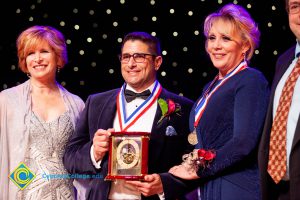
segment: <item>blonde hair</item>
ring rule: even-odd
[[[242,7],[241,6],[230,3],[221,8],[218,12],[215,12],[207,16],[204,23],[204,34],[208,39],[208,35],[213,23],[219,20],[223,20],[232,24],[233,30],[240,34],[242,39],[244,43],[249,43],[250,47],[245,56],[247,60],[250,60],[253,55],[254,51],[259,45],[260,32],[257,25],[248,12]]]
[[[65,40],[65,39],[62,33],[56,29],[50,26],[36,26],[38,25],[30,27],[22,32],[18,37],[16,42],[18,59],[19,68],[25,73],[29,73],[26,64],[26,58],[32,49],[34,49],[40,44],[44,42],[46,42],[52,48],[55,53],[58,62],[58,66],[56,67],[62,68],[68,62],[67,51]]]

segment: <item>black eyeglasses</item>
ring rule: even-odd
[[[135,53],[131,55],[129,54],[123,54],[119,55],[119,60],[123,63],[128,63],[131,57],[133,57],[133,60],[137,63],[143,63],[145,60],[147,55],[150,56],[156,56],[156,55],[145,53]]]
[[[289,6],[289,12],[290,14],[294,14],[299,13],[300,9],[300,4],[296,2],[295,3],[291,3]]]

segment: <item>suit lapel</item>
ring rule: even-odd
[[[297,125],[295,131],[294,139],[293,140],[292,147],[291,151],[293,151],[293,149],[296,145],[297,144],[300,142],[300,116],[299,114]]]
[[[158,125],[158,122],[162,115],[162,112],[159,105],[157,103],[157,109],[153,123],[150,138],[150,143],[153,143],[154,145],[153,141],[155,141],[155,146],[151,145],[150,151],[152,151],[148,153],[152,156],[148,156],[150,157],[148,158],[152,160],[152,163],[156,163],[162,150],[164,146],[166,125],[166,120],[164,120],[160,123]],[[162,91],[159,97],[166,100],[167,99],[166,92],[163,88]]]
[[[294,57],[294,51],[290,53],[293,53],[291,54],[290,54],[283,59],[287,62],[281,63],[280,62],[278,67],[280,67],[278,70],[277,68],[278,72],[276,74],[275,78],[274,76],[272,91],[272,99],[274,99],[275,91],[278,84],[280,80],[284,74],[291,63]]]
[[[297,144],[300,142],[300,114],[299,114],[297,123],[295,131],[294,139],[293,140],[291,152],[293,151],[293,149],[296,145]],[[295,49],[293,49],[293,52],[295,52]]]
[[[103,106],[102,107],[101,109],[97,109],[98,114],[97,112],[98,117],[97,124],[98,128],[108,129],[113,127],[113,124],[114,118],[116,114],[116,100],[119,90],[115,91],[117,92],[112,93],[110,97],[106,98],[102,98],[107,100],[103,103],[105,104],[98,104]]]

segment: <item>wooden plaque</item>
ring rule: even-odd
[[[128,180],[142,180],[148,171],[148,147],[150,136],[150,132],[112,132],[109,141],[109,147],[108,174],[105,178],[105,180],[125,179]]]

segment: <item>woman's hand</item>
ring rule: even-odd
[[[177,177],[187,180],[192,180],[200,178],[199,176],[198,178],[196,171],[194,170],[189,169],[189,170],[183,165],[178,165],[173,167],[169,170],[169,174],[170,173]]]

